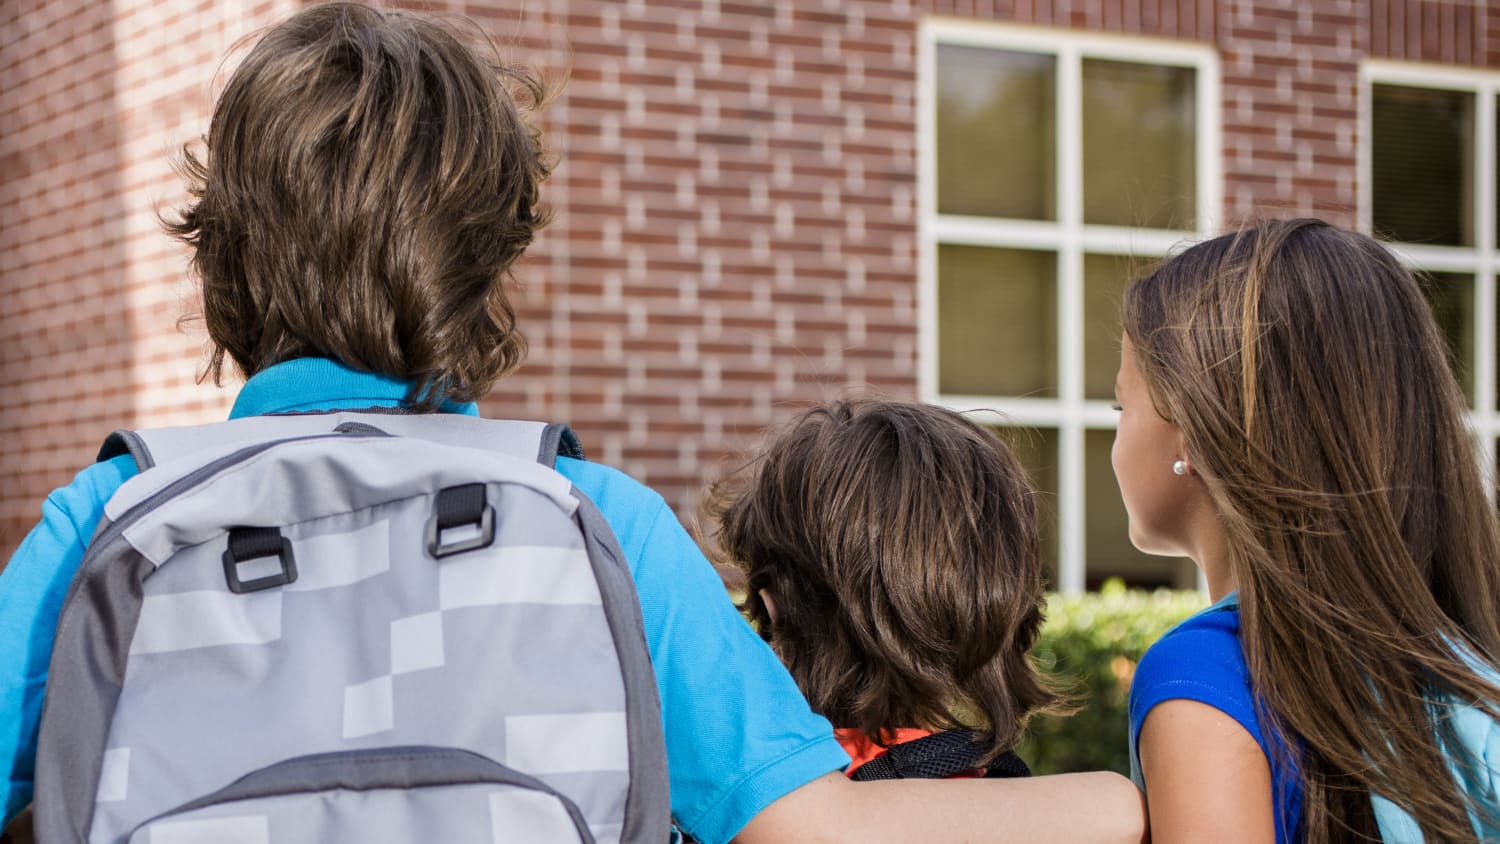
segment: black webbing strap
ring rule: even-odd
[[[278,528],[259,528],[240,527],[229,530],[228,550],[237,563],[257,558],[275,556],[281,552],[283,538]]]
[[[295,559],[290,542],[284,538],[278,528],[236,527],[228,531],[228,546],[222,558],[227,585],[236,594],[250,593],[294,582],[297,578]],[[276,557],[280,564],[280,570],[265,576],[248,580],[241,580],[238,565],[253,559]]]
[[[474,483],[442,489],[436,497],[435,513],[438,529],[443,530],[467,524],[477,524],[481,521],[486,505],[486,496],[485,485],[481,483]]]
[[[1012,752],[1006,752],[988,765],[980,766],[981,748],[975,743],[972,731],[954,729],[936,733],[914,740],[891,746],[886,752],[856,769],[851,778],[857,782],[887,779],[942,779],[983,768],[986,777],[1007,777],[1030,776],[1029,766]]]
[[[495,516],[493,508],[487,504],[485,483],[473,483],[441,489],[435,498],[434,511],[426,526],[428,553],[436,559],[488,546],[493,542],[495,534]],[[480,530],[477,536],[454,542],[444,542],[443,531],[463,526],[474,526]]]

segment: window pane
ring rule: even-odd
[[[1125,256],[1092,254],[1084,256],[1084,378],[1085,398],[1107,400],[1114,397],[1114,384],[1119,364],[1120,342],[1120,310],[1123,293],[1130,280],[1138,274],[1144,262]]]
[[[970,47],[940,46],[937,53],[937,203],[939,213],[1045,220],[1055,219],[1055,58],[1050,55],[1013,52]]]
[[[1473,182],[1473,119],[1474,97],[1472,93],[1375,84],[1372,89],[1372,121],[1373,223],[1377,235],[1404,242],[1470,246],[1474,244],[1472,218]]]
[[[1082,62],[1084,221],[1088,223],[1184,230],[1196,228],[1196,74],[1195,69],[1093,59]]]
[[[1056,429],[1012,427],[995,427],[995,432],[1009,446],[1026,469],[1032,485],[1038,496],[1036,503],[1041,548],[1050,588],[1055,588],[1058,581],[1058,533],[1057,529],[1058,495],[1058,433]]]
[[[1473,406],[1474,332],[1474,283],[1472,275],[1452,273],[1428,273],[1423,280],[1423,286],[1439,327],[1447,340],[1450,364],[1469,404]]]
[[[1108,578],[1119,577],[1131,586],[1195,589],[1197,581],[1197,568],[1189,559],[1147,555],[1135,549],[1129,538],[1128,519],[1112,469],[1110,455],[1115,433],[1109,430],[1085,431],[1086,523],[1086,586],[1095,590]]]
[[[1057,396],[1056,353],[1056,258],[1053,253],[940,244],[938,252],[938,353],[939,391],[946,394],[1050,397]]]

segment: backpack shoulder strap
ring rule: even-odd
[[[584,460],[584,452],[576,435],[566,424],[513,420],[490,420],[454,414],[419,414],[376,408],[358,411],[339,411],[257,416],[204,425],[114,432],[106,439],[97,456],[98,462],[129,454],[140,471],[197,453],[280,439],[337,432],[353,425],[397,436],[411,436],[457,446],[475,448],[531,460],[552,468],[558,455]]]
[[[537,457],[538,462],[550,468],[559,456],[582,460],[586,460],[584,449],[575,432],[566,423],[547,423],[541,436]]]
[[[892,746],[883,754],[860,766],[850,778],[856,781],[867,781],[883,779],[942,779],[983,767],[986,777],[1006,777],[1031,776],[1026,763],[1012,752],[1007,752],[986,766],[979,765],[981,754],[969,730],[951,729]]]
[[[1480,841],[1500,841],[1500,724],[1490,707],[1444,693],[1437,696],[1428,703],[1440,724],[1438,737],[1455,782],[1471,802],[1469,808],[1476,835]],[[1372,794],[1372,804],[1378,827],[1384,841],[1421,842],[1423,838],[1416,820],[1403,808],[1382,794]],[[1460,654],[1473,669],[1491,683],[1500,683],[1500,672],[1466,650],[1460,649]]]
[[[128,455],[132,457],[140,472],[154,465],[149,450],[136,432],[128,429],[121,429],[112,432],[104,441],[96,456],[96,462],[105,462],[120,456]]]

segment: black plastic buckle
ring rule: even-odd
[[[229,533],[229,546],[222,556],[227,585],[233,593],[243,594],[256,592],[296,582],[298,574],[291,541],[281,536],[279,530],[274,528],[232,528]],[[248,580],[241,580],[237,565],[252,560],[275,556],[279,560],[281,568],[279,572]]]
[[[485,501],[485,488],[483,484],[471,484],[441,490],[436,497],[435,510],[426,525],[427,551],[436,559],[492,545],[495,534],[495,517],[493,508]],[[445,544],[441,537],[444,531],[466,526],[477,526],[480,535]]]

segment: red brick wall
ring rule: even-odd
[[[651,482],[686,513],[726,450],[740,449],[793,403],[836,395],[848,383],[910,397],[916,381],[915,11],[898,13],[892,4],[628,3],[573,1],[565,4],[574,65],[566,94],[550,114],[551,142],[562,158],[550,191],[558,222],[536,243],[536,260],[522,273],[530,284],[520,303],[533,345],[531,365],[486,406],[486,412],[552,416],[572,422],[597,456]]]
[[[122,198],[122,139],[113,116],[115,65],[112,16],[107,5],[93,4],[66,11],[63,3],[32,9],[16,3],[6,7],[0,61],[0,275],[0,435],[5,441],[3,484],[7,529],[18,517],[13,500],[18,494],[36,499],[85,458],[75,443],[84,437],[83,427],[130,415],[134,402],[131,392],[131,323],[124,311],[125,294],[112,281],[125,256]],[[62,396],[77,398],[64,406],[56,401]],[[55,37],[63,29],[73,34],[66,40]],[[36,514],[38,501],[32,500],[27,514]]]
[[[0,434],[5,444],[0,472],[0,559],[5,559],[40,513],[42,497],[89,462],[103,437],[114,427],[154,423],[179,423],[223,416],[227,394],[195,386],[201,337],[179,333],[175,323],[191,296],[181,253],[155,226],[154,207],[178,200],[180,190],[167,163],[172,150],[205,130],[210,79],[231,41],[292,8],[288,2],[195,4],[168,0],[137,0],[129,4],[18,0],[0,5]]]
[[[916,49],[918,20],[927,14],[1188,39],[1218,44],[1222,56],[1225,195],[1227,217],[1287,211],[1354,221],[1357,65],[1364,56],[1500,66],[1500,9],[1458,0],[1323,0],[1319,2],[1148,0],[969,2],[729,2],[725,0],[559,0],[546,4],[471,0],[449,3],[511,42],[518,31],[555,49],[515,51],[555,65],[563,38],[571,48],[571,79],[548,115],[549,143],[562,159],[547,195],[557,214],[521,268],[517,303],[533,348],[529,365],[486,402],[486,413],[570,420],[597,458],[620,466],[660,489],[686,514],[725,453],[739,449],[797,404],[861,385],[903,397],[916,392]],[[6,444],[0,487],[0,560],[35,520],[48,489],[66,482],[111,427],[221,419],[234,390],[193,384],[202,363],[201,334],[174,324],[192,300],[181,251],[155,229],[153,208],[182,198],[166,163],[170,150],[204,131],[218,61],[235,38],[285,14],[295,2],[143,0],[128,4],[17,0],[0,8],[0,433]]]

